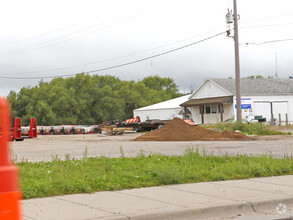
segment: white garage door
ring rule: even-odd
[[[279,114],[281,114],[281,120],[284,121],[286,120],[286,113],[288,113],[288,102],[277,102],[279,103],[275,102],[277,103],[273,103],[273,110],[274,118],[278,118],[276,119],[279,120]]]
[[[258,102],[254,103],[254,115],[261,115],[266,118],[267,118],[267,121],[271,121],[271,103],[265,102]],[[284,121],[285,121],[286,117],[286,113],[288,113],[288,102],[272,102],[274,118],[278,121],[279,117],[279,114],[281,114],[281,120]]]
[[[262,115],[262,117],[267,119],[267,121],[271,121],[271,107],[270,103],[262,103],[256,102],[258,103],[254,103],[254,115],[257,116]]]

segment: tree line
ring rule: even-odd
[[[36,117],[39,125],[52,125],[73,124],[86,125],[99,124],[105,121],[131,118],[134,109],[160,102],[181,96],[175,83],[173,79],[156,76],[150,76],[138,81],[124,81],[116,77],[108,75],[91,75],[82,73],[70,78],[56,78],[49,82],[40,81],[38,85],[34,87],[23,87],[19,92],[11,91],[7,97],[10,102],[12,118],[21,117],[23,125],[28,125],[31,117]]]

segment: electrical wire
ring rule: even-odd
[[[254,20],[242,21],[240,21],[240,24],[245,24],[255,22],[261,21],[268,20],[272,19],[286,16],[293,15],[293,13],[288,13],[280,15],[279,15],[263,18],[258,19]]]
[[[281,26],[288,25],[292,25],[293,23],[281,23],[277,24],[273,24],[261,25],[247,26],[240,26],[240,28],[253,28],[266,27]]]
[[[136,55],[141,54],[155,50],[170,46],[189,40],[193,39],[193,38],[208,34],[224,29],[221,27],[207,32],[191,36],[184,39],[179,40],[175,42],[170,43],[156,47],[141,51],[136,52],[134,53],[128,54],[121,56],[107,59],[93,62],[82,64],[64,67],[57,68],[51,69],[42,70],[25,72],[11,73],[9,74],[12,75],[26,74],[35,73],[46,72],[51,71],[55,71],[69,69],[78,67],[82,67],[91,65],[103,63],[117,60],[129,57]]]
[[[114,69],[130,65],[141,62],[158,57],[168,54],[169,54],[176,51],[181,50],[194,45],[217,37],[221,35],[226,34],[226,31],[225,31],[203,39],[186,45],[170,50],[160,53],[150,56],[140,59],[121,64],[116,65],[99,69],[91,70],[83,73],[91,74],[89,73],[93,73],[100,72],[102,71]],[[12,79],[21,80],[40,79],[49,79],[65,77],[71,77],[76,75],[80,73],[75,73],[73,74],[67,74],[51,76],[35,77],[14,77],[4,76],[0,76],[0,79]]]
[[[269,43],[283,42],[286,41],[293,41],[293,38],[289,38],[291,39],[282,39],[276,40],[266,41],[258,43],[251,42],[249,43],[240,43],[241,45],[245,45],[243,44],[248,45],[258,45],[256,46],[261,45]]]
[[[10,51],[0,54],[0,57],[3,57],[25,53],[33,51],[39,49],[62,43],[67,41],[75,39],[79,37],[87,35],[98,31],[104,29],[108,28],[121,23],[148,12],[149,11],[155,8],[163,6],[167,4],[165,3],[156,7],[150,8],[138,13],[137,9],[134,13],[131,14],[135,14],[130,16],[129,17],[129,13],[126,14],[126,18],[122,20],[118,20],[117,22],[97,28],[96,25],[88,27],[78,31],[58,37],[54,39],[27,47],[16,50]],[[90,31],[80,34],[78,33],[83,32],[87,30],[92,30]],[[176,0],[172,0],[167,3],[169,3]],[[71,36],[76,34],[80,35],[75,36]],[[145,9],[145,7],[144,7],[140,9]],[[62,38],[66,38],[64,39],[62,41]],[[108,22],[103,22],[106,23]]]
[[[110,11],[102,13],[96,16],[90,17],[88,18],[73,24],[57,29],[44,33],[33,36],[23,39],[12,41],[0,44],[0,46],[4,46],[14,44],[21,42],[30,40],[43,37],[44,36],[49,35],[53,33],[59,32],[64,30],[69,29],[73,27],[78,26],[87,22],[94,19],[104,16],[108,14],[111,14],[116,11],[122,9],[131,5],[138,1],[134,0],[136,1],[131,1],[130,3],[123,5],[120,7],[114,9]]]

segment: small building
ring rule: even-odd
[[[249,121],[253,120],[256,116],[260,116],[270,122],[273,116],[274,121],[279,121],[279,116],[282,121],[286,121],[287,116],[289,122],[293,122],[293,80],[289,79],[263,78],[250,78],[248,79],[241,79],[240,83],[241,93],[241,97],[242,119]],[[232,120],[233,122],[236,118],[236,94],[235,79],[226,79],[214,78],[212,79],[206,79],[203,83],[194,93],[190,95],[188,100],[180,105],[191,112],[191,117],[195,123],[201,124],[210,123],[215,123]]]
[[[162,102],[148,106],[142,108],[136,109],[132,112],[134,117],[139,116],[141,121],[152,119],[169,120],[175,117],[182,118],[183,120],[184,116],[184,108],[180,106],[180,104],[187,101],[190,95],[191,94],[183,96],[177,98]],[[190,114],[187,109],[186,118],[188,118]]]

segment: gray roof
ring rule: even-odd
[[[244,95],[283,95],[288,94],[293,95],[293,79],[288,79],[266,78],[255,78],[253,79],[241,79],[240,82],[241,94]],[[235,83],[235,79],[212,78],[211,78],[210,80],[211,80],[225,89],[234,95],[236,94]]]

